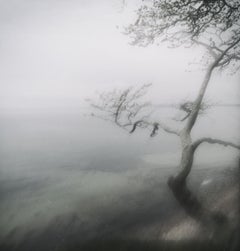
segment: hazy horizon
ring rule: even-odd
[[[135,11],[141,0],[126,1],[124,9],[120,0],[100,2],[95,0],[87,1],[63,1],[50,0],[46,1],[30,0],[21,1],[15,0],[5,2],[1,2],[0,12],[1,16],[0,25],[1,30],[0,87],[0,108],[15,111],[22,109],[40,110],[45,109],[77,108],[84,103],[85,98],[94,98],[96,92],[102,92],[118,88],[122,89],[131,86],[140,86],[147,83],[153,83],[152,89],[148,92],[148,99],[155,103],[177,103],[184,99],[191,99],[195,97],[204,75],[204,66],[198,63],[204,52],[202,48],[195,46],[191,48],[181,48],[169,49],[167,43],[142,47],[130,45],[131,38],[123,34],[124,28],[135,20]],[[240,73],[233,75],[224,72],[214,74],[207,91],[206,98],[214,102],[233,103],[239,102],[240,95],[239,88]]]
[[[196,97],[204,77],[206,65],[201,63],[204,50],[196,45],[189,48],[182,47],[171,49],[167,43],[157,43],[144,47],[130,45],[132,39],[123,33],[126,26],[135,21],[135,10],[142,0],[123,1],[119,0],[9,0],[0,2],[0,151],[0,249],[13,251],[52,251],[73,250],[81,244],[88,241],[115,239],[143,241],[149,244],[152,240],[170,241],[196,239],[210,240],[211,236],[203,229],[200,235],[198,223],[186,214],[169,189],[167,182],[170,177],[178,172],[182,149],[179,137],[159,129],[156,137],[149,137],[153,130],[149,127],[142,130],[138,127],[133,134],[110,123],[90,115],[92,110],[86,99],[97,100],[99,93],[131,87],[135,88],[151,83],[151,87],[143,99],[152,103],[154,111],[151,115],[154,122],[160,120],[178,129],[183,128],[185,122],[179,122],[186,114],[176,109],[177,104],[186,101],[193,101]],[[239,162],[239,150],[221,145],[201,143],[195,155],[191,172],[188,177],[189,186],[210,209],[223,204],[232,208],[225,213],[235,220],[235,207],[234,200],[236,193],[234,185],[238,185],[237,166]],[[211,137],[239,144],[240,112],[240,71],[233,75],[229,72],[214,71],[203,101],[213,106],[200,113],[190,135],[193,141],[203,137]],[[191,142],[186,146],[183,142],[185,149],[193,149]],[[159,124],[153,124],[155,130]]]

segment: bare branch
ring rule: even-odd
[[[176,108],[185,113],[186,113],[181,119],[173,118],[173,120],[182,122],[186,120],[190,115],[194,107],[194,102],[190,101],[184,101],[180,103]],[[209,109],[212,105],[209,101],[205,101],[201,103],[199,111],[199,115],[205,114],[205,111]]]
[[[180,132],[178,130],[174,129],[167,125],[161,122],[157,122],[158,126],[166,132],[172,134],[179,136]]]
[[[214,69],[216,68],[227,53],[230,50],[240,42],[240,36],[237,40],[232,43],[219,55],[217,59],[216,58],[210,66],[209,66],[202,84],[199,91],[198,95],[194,103],[194,107],[188,119],[188,121],[185,128],[186,130],[191,131],[194,125],[198,115],[205,92],[211,77]]]
[[[96,110],[100,112],[100,114],[92,114],[92,116],[112,122],[130,133],[134,133],[137,128],[150,128],[151,132],[150,136],[152,137],[156,135],[159,129],[161,129],[168,133],[179,135],[179,131],[175,129],[168,126],[161,122],[152,122],[150,118],[153,111],[149,111],[150,104],[146,102],[141,102],[141,98],[146,94],[150,84],[146,84],[137,89],[130,88],[120,91],[115,90],[107,93],[103,93],[99,95],[99,100],[98,104],[93,103],[90,99],[91,106]]]
[[[137,126],[141,125],[142,124],[146,124],[147,127],[147,125],[144,121],[140,120],[138,121],[137,121],[134,123],[133,124],[131,131],[128,133],[132,133],[136,130]]]
[[[146,94],[148,89],[152,84],[146,84],[138,88],[128,88],[124,90],[115,90],[108,92],[99,94],[99,99],[97,102],[95,101],[88,100],[93,108],[98,111],[96,115],[94,112],[94,116],[102,119],[110,121],[122,128],[129,131],[130,126],[131,127],[130,131],[133,132],[135,131],[137,127],[146,127],[150,124],[146,122],[151,115],[152,111],[150,103],[142,101],[142,97]]]
[[[152,133],[151,131],[150,137],[154,137],[157,133],[157,132],[159,129],[159,124],[158,123],[154,123],[153,126]]]
[[[136,129],[138,127],[145,128],[149,127],[152,128],[150,136],[152,137],[156,136],[158,131],[160,128],[166,132],[172,134],[179,136],[179,131],[177,129],[171,128],[171,127],[167,125],[162,122],[152,122],[141,120],[140,120],[133,123],[132,128],[130,132],[131,133],[133,133]]]
[[[193,38],[192,41],[197,44],[202,46],[207,49],[209,53],[213,56],[213,58],[217,59],[218,55],[218,54],[213,50],[217,48],[211,46],[208,44],[201,41],[199,41]]]
[[[202,138],[194,142],[193,145],[194,150],[196,150],[199,145],[201,145],[203,143],[215,144],[219,144],[225,146],[225,147],[229,146],[237,149],[240,150],[240,145],[235,144],[231,142],[218,139],[214,139],[209,137],[204,137],[206,138]]]

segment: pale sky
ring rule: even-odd
[[[153,87],[149,92],[149,98],[154,103],[175,103],[184,99],[194,97],[203,78],[204,73],[196,63],[201,59],[202,49],[168,49],[167,44],[163,44],[145,47],[130,46],[130,38],[122,33],[123,27],[134,20],[134,11],[137,0],[127,1],[126,6],[122,10],[121,0],[105,0],[101,1],[93,0],[0,0],[0,86],[0,109],[10,110],[27,109],[73,109],[85,104],[85,98],[94,98],[96,91],[104,91],[148,83],[152,83]],[[239,103],[239,73],[233,76],[222,73],[214,76],[207,92],[207,97],[215,102]]]

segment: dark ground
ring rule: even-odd
[[[97,225],[93,227],[87,225],[81,220],[77,214],[60,215],[53,219],[45,228],[27,231],[20,239],[22,229],[16,228],[0,243],[0,251],[79,251],[93,251],[97,250],[102,251],[132,251],[136,250],[140,251],[171,250],[197,250],[236,251],[239,247],[239,228],[238,224],[239,210],[239,172],[235,169],[227,169],[219,171],[213,171],[209,169],[193,171],[190,178],[190,185],[193,191],[198,194],[204,204],[210,209],[220,211],[227,215],[231,226],[228,232],[230,239],[225,236],[222,237],[221,241],[214,242],[206,229],[201,227],[198,236],[188,239],[180,238],[175,240],[163,238],[163,234],[170,231],[174,227],[189,220],[187,216],[172,197],[166,185],[166,196],[156,201],[156,193],[154,199],[148,198],[149,192],[148,190],[141,194],[142,198],[141,202],[138,207],[127,211],[121,212],[111,217],[107,217],[108,212],[103,220]],[[214,178],[211,183],[203,187],[201,183],[205,176]],[[133,198],[125,198],[126,204]],[[109,208],[109,215],[112,209]]]

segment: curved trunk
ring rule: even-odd
[[[205,227],[207,226],[212,233],[214,238],[218,238],[223,226],[226,227],[228,222],[228,220],[226,216],[219,212],[212,212],[203,207],[202,203],[198,199],[190,190],[187,185],[187,178],[191,170],[193,164],[195,149],[192,144],[190,133],[185,129],[180,135],[182,146],[182,154],[180,166],[180,171],[175,176],[171,176],[168,180],[168,184],[175,198],[188,215],[195,219]]]
[[[179,172],[174,176],[170,177],[168,181],[168,184],[174,195],[177,200],[187,213],[194,218],[198,218],[201,216],[202,212],[202,208],[201,204],[198,200],[191,192],[188,188],[186,183],[187,179],[192,167],[194,156],[194,149],[192,145],[192,142],[190,134],[187,130],[183,130],[180,135],[181,142],[182,148],[182,153],[181,160],[179,168]]]
[[[217,213],[212,213],[205,209],[197,198],[190,190],[187,186],[187,178],[191,170],[194,158],[194,154],[196,149],[195,145],[192,142],[191,135],[191,131],[194,126],[198,116],[200,107],[206,91],[208,85],[214,69],[218,66],[218,64],[222,59],[227,52],[233,46],[229,46],[226,50],[221,53],[209,66],[207,70],[198,94],[194,102],[193,108],[188,118],[187,122],[185,126],[179,134],[181,142],[182,148],[182,152],[181,161],[178,173],[174,176],[170,177],[168,181],[168,184],[174,195],[176,199],[182,207],[189,215],[205,225],[210,224],[212,229],[216,230],[216,227],[219,227],[219,223],[225,223],[227,218]]]
[[[175,180],[178,180],[178,182],[185,182],[185,181],[191,170],[193,162],[194,153],[194,149],[192,145],[192,141],[190,133],[189,134],[188,130],[185,129],[180,132],[180,137],[182,149],[182,153],[180,165],[179,170],[176,176],[175,175]]]

